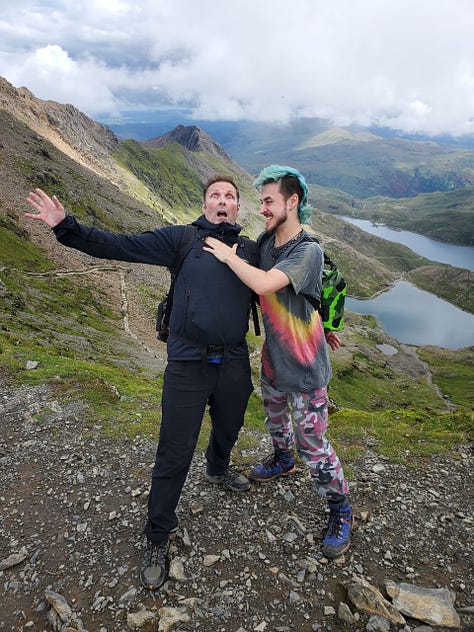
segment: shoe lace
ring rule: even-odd
[[[231,481],[235,479],[239,476],[239,473],[234,469],[230,467],[227,467],[222,476],[223,476],[223,480]]]
[[[262,465],[266,468],[273,466],[277,461],[277,457],[275,453],[276,452],[272,452],[262,460]]]
[[[150,543],[147,548],[147,553],[145,566],[161,566],[166,559],[166,555],[167,547],[166,543],[156,544]]]
[[[327,534],[328,536],[332,536],[339,537],[342,533],[343,522],[350,522],[349,516],[346,516],[344,512],[337,509],[331,509],[328,523]]]

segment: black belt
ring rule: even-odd
[[[210,345],[206,347],[207,355],[214,355],[212,356],[219,355],[223,355],[225,350],[224,346],[223,346]]]

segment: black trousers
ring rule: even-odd
[[[244,415],[250,395],[253,390],[249,358],[231,360],[220,364],[212,364],[199,361],[170,361],[165,369],[162,399],[162,420],[148,503],[148,518],[145,532],[149,540],[156,543],[163,541],[178,524],[176,509],[190,466],[201,427],[205,408],[208,403],[212,426],[206,454],[208,473],[221,474],[229,464],[231,452],[243,423]]]

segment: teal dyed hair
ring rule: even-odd
[[[298,216],[301,223],[308,224],[312,214],[312,208],[307,204],[308,188],[304,177],[295,169],[287,166],[271,165],[271,166],[264,168],[254,182],[254,186],[259,190],[261,190],[263,186],[271,182],[275,182],[279,183],[286,176],[292,176],[297,179],[302,191],[302,195],[300,197],[298,208]]]

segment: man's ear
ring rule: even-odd
[[[291,210],[298,210],[299,202],[299,197],[296,192],[287,199],[290,201],[291,205]]]

